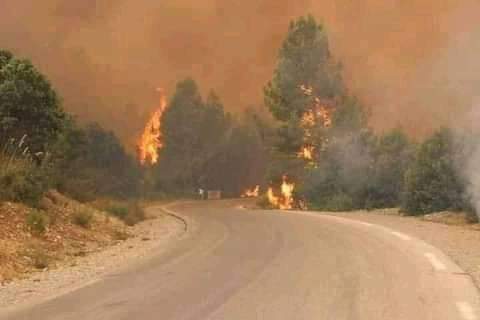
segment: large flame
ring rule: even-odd
[[[241,196],[243,198],[251,198],[258,197],[260,192],[260,186],[258,185],[251,189],[247,189]]]
[[[302,158],[310,162],[314,162],[314,152],[316,148],[312,143],[312,139],[314,128],[318,127],[319,125],[326,129],[330,128],[332,124],[332,118],[333,108],[330,102],[323,101],[317,97],[313,97],[313,103],[302,115],[300,122],[302,128],[304,132],[303,138],[304,142],[302,148],[297,152],[298,157]],[[305,96],[309,97],[313,96],[313,87],[301,84],[300,89]],[[318,150],[321,150],[323,146],[319,146]]]
[[[294,203],[293,192],[295,188],[295,184],[287,182],[287,177],[285,174],[282,179],[282,185],[280,186],[280,190],[281,194],[278,196],[275,195],[272,186],[267,191],[267,197],[269,202],[272,207],[278,208],[282,210],[288,210],[293,208]]]
[[[300,151],[299,150],[298,156],[303,159],[312,161],[314,159],[314,155],[315,147],[310,145],[304,145]]]
[[[159,88],[157,90],[160,94],[160,101],[159,106],[152,115],[146,125],[144,131],[139,140],[138,147],[138,154],[141,164],[157,164],[159,156],[159,150],[163,147],[161,132],[161,117],[167,106],[166,97],[163,89]]]

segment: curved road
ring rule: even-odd
[[[183,203],[169,208],[187,219],[189,228],[184,237],[164,253],[121,272],[108,276],[93,284],[42,304],[15,312],[1,319],[18,320],[171,320],[209,319],[222,320],[305,320],[309,319],[334,320],[393,320],[400,319],[471,320],[478,319],[480,298],[469,277],[438,250],[407,235],[374,225],[324,215],[281,212],[251,211],[235,207],[239,202],[219,201],[221,202]]]

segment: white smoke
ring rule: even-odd
[[[473,107],[467,115],[465,127],[457,133],[456,140],[457,150],[462,150],[463,156],[461,156],[457,167],[466,184],[467,195],[471,204],[475,210],[475,211],[480,221],[480,125],[480,102]],[[476,100],[480,101],[480,98]]]

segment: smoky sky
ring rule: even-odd
[[[157,1],[141,0],[41,0],[0,0],[0,47],[12,50],[19,56],[29,58],[50,78],[62,97],[65,108],[83,121],[96,121],[113,130],[129,145],[133,144],[150,113],[157,105],[156,87],[163,87],[171,94],[177,81],[190,76],[198,80],[203,92],[213,89],[221,96],[228,110],[237,111],[250,107],[262,108],[262,88],[271,77],[276,61],[278,49],[286,33],[290,19],[312,13],[328,30],[333,54],[343,64],[344,76],[350,90],[370,109],[372,127],[381,130],[401,125],[414,135],[422,135],[441,125],[455,125],[461,114],[470,110],[480,91],[480,2],[473,0],[245,0],[161,0]]]

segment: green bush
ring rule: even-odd
[[[50,185],[48,158],[41,154],[37,154],[34,159],[25,145],[27,138],[25,134],[20,141],[10,140],[4,145],[0,147],[0,200],[6,201],[21,202],[35,207],[48,189]]]
[[[93,219],[93,214],[91,211],[87,210],[77,210],[72,216],[72,223],[81,227],[86,228],[86,229],[90,227]]]
[[[341,193],[333,195],[330,199],[327,199],[327,200],[323,207],[326,210],[335,212],[344,211],[349,211],[355,209],[353,200],[349,195]]]
[[[418,215],[447,210],[462,210],[466,208],[467,204],[464,197],[465,193],[464,186],[455,169],[455,156],[459,156],[454,149],[452,133],[447,129],[441,129],[423,143],[419,148],[412,163],[405,174],[405,188],[403,199],[402,210],[413,215]]]
[[[413,144],[410,143],[405,133],[400,129],[395,129],[379,137],[374,145],[372,154],[373,164],[370,169],[370,177],[367,184],[365,206],[368,209],[398,207],[401,203],[401,197],[404,186],[404,179],[405,173],[412,160],[413,150],[414,152]]]
[[[32,209],[27,215],[26,220],[26,224],[31,232],[37,234],[43,234],[46,230],[49,223],[49,220],[45,213],[41,211],[34,209]]]
[[[121,205],[117,204],[111,206],[106,209],[107,212],[123,221],[128,225],[132,226],[146,219],[145,213],[142,207],[136,202],[133,202],[127,205]]]
[[[123,220],[126,218],[129,213],[128,208],[123,206],[117,205],[113,205],[106,209],[107,212],[116,217],[122,220]]]

